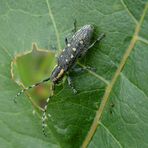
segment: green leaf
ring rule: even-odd
[[[147,65],[148,53],[147,49],[148,41],[148,5],[146,0],[141,1],[137,0],[132,1],[128,0],[93,1],[65,0],[46,0],[42,1],[38,0],[25,0],[1,0],[0,3],[0,143],[2,148],[16,147],[20,148],[45,147],[59,148],[62,147],[66,148],[73,147],[108,147],[148,147],[148,110],[148,63]],[[86,24],[95,24],[99,33],[105,33],[106,37],[102,40],[100,44],[96,44],[79,63],[79,66],[91,66],[97,68],[96,73],[89,71],[78,73],[72,73],[73,82],[79,93],[74,95],[65,80],[56,88],[54,97],[50,100],[47,112],[48,118],[46,131],[49,137],[44,137],[41,125],[41,111],[42,103],[39,98],[44,100],[50,91],[48,92],[50,84],[43,85],[44,90],[40,92],[42,86],[27,92],[28,95],[23,94],[17,98],[17,104],[14,104],[12,99],[19,90],[23,88],[18,85],[22,84],[25,86],[31,85],[36,82],[40,81],[50,75],[52,69],[55,64],[54,54],[51,49],[56,48],[58,54],[65,45],[64,38],[71,34],[73,27],[73,23],[76,18],[78,28]],[[37,44],[39,49],[44,49],[41,51],[31,52],[33,42]],[[31,51],[29,55],[28,51]]]

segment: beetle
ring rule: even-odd
[[[69,41],[66,37],[65,40],[66,46],[63,50],[59,56],[57,60],[57,64],[50,75],[51,76],[41,81],[20,91],[14,98],[14,102],[16,102],[16,99],[20,94],[29,89],[37,86],[41,84],[50,80],[52,83],[52,88],[54,91],[54,86],[66,75],[68,76],[67,80],[69,85],[72,89],[75,94],[77,93],[77,91],[73,86],[71,79],[68,74],[75,66],[78,59],[82,57],[90,48],[94,46],[95,43],[100,41],[105,35],[104,33],[99,36],[95,41],[91,43],[94,31],[94,26],[89,24],[87,25],[85,25],[82,27],[77,31],[74,34]],[[50,95],[49,97],[46,101],[46,106],[45,104],[44,109],[42,117],[42,127],[43,133],[46,137],[45,128],[47,125],[46,126],[45,122],[47,118],[46,114],[48,103],[51,97]],[[89,70],[89,67],[85,67],[88,68]]]

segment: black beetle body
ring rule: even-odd
[[[89,48],[90,44],[90,43],[94,29],[94,27],[90,25],[86,25],[81,28],[81,29],[76,32],[67,44],[67,45],[63,50],[61,54],[59,55],[58,60],[58,64],[53,71],[50,78],[51,78],[51,80],[54,84],[58,82],[64,75],[67,71],[68,72],[71,67],[74,66],[78,58],[79,58],[86,53]]]
[[[54,68],[50,77],[45,79],[40,82],[26,88],[17,93],[15,97],[14,98],[14,102],[16,102],[16,98],[25,91],[32,88],[37,86],[41,84],[50,80],[53,84],[52,86],[53,86],[61,80],[65,74],[69,72],[72,67],[74,67],[78,59],[79,58],[83,56],[96,42],[101,40],[104,36],[104,34],[103,34],[97,38],[97,40],[92,43],[91,42],[94,30],[94,27],[91,25],[85,25],[77,31],[69,41],[66,40],[66,46],[61,53],[58,58],[58,63],[56,67]],[[44,111],[42,117],[42,129],[45,136],[46,136],[45,129],[46,125],[45,121],[47,118],[46,114],[48,102],[50,101],[51,95],[50,95],[48,99],[47,97],[46,104],[44,107]],[[77,92],[75,88],[73,86],[70,77],[68,77],[68,83],[73,90],[74,94],[75,93]]]

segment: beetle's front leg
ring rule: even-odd
[[[67,74],[67,78],[68,84],[71,88],[72,89],[74,94],[78,93],[76,92],[78,91],[74,88],[71,77],[68,75]]]
[[[96,68],[88,66],[84,67],[80,67],[78,68],[74,67],[72,70],[75,72],[82,72],[86,70],[90,70],[91,71],[96,72]]]
[[[98,40],[96,40],[90,45],[88,49],[89,49],[94,46],[96,42],[100,42],[105,36],[105,34],[103,33],[96,39]]]
[[[52,91],[51,96],[55,95],[54,94],[55,89],[55,85],[54,82],[51,86],[51,93]]]
[[[65,42],[66,46],[68,43],[68,39],[69,38],[65,37]]]

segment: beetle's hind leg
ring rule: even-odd
[[[73,25],[74,28],[72,29],[73,35],[77,30],[77,22],[75,18]],[[66,46],[68,43],[68,39],[69,38],[65,37],[65,42]]]

